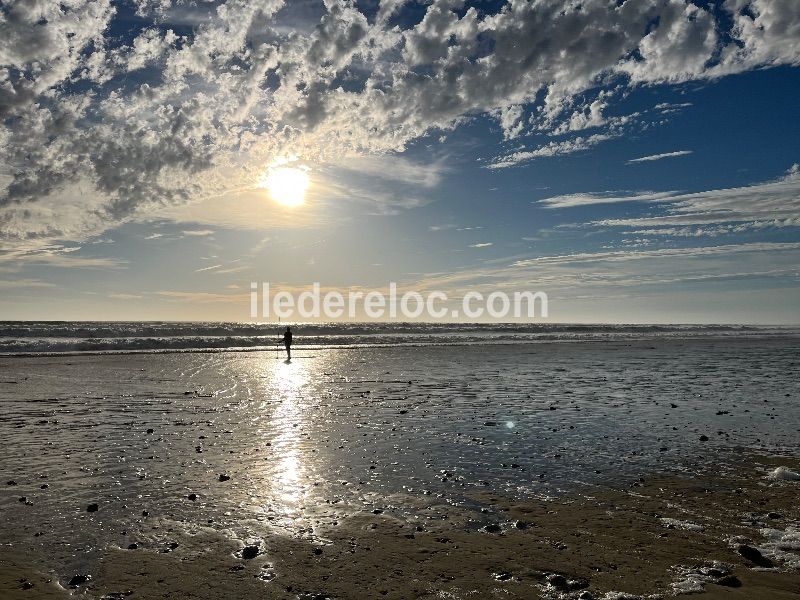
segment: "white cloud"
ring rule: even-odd
[[[204,229],[200,230],[182,230],[181,235],[189,237],[207,237],[213,235],[215,232],[209,229]]]
[[[634,159],[628,160],[627,163],[630,164],[632,163],[649,162],[661,160],[667,158],[677,157],[690,155],[694,152],[690,150],[682,150],[680,151],[676,151],[646,156]]]
[[[543,199],[538,201],[539,204],[543,204],[546,208],[567,208],[603,204],[611,204],[627,202],[652,202],[662,200],[668,200],[674,197],[677,193],[672,191],[662,192],[655,192],[650,191],[631,194],[620,195],[620,192],[607,192],[600,194],[582,193],[570,194]]]
[[[0,280],[0,289],[34,288],[51,287],[55,287],[55,284],[36,279],[17,279],[13,280]]]
[[[232,303],[241,305],[249,301],[249,293],[229,294],[210,292],[190,292],[170,290],[154,291],[155,295],[170,301],[203,304]]]
[[[739,231],[769,226],[779,227],[800,225],[800,177],[791,173],[780,180],[742,187],[683,194],[648,200],[660,203],[665,210],[663,215],[632,218],[598,220],[595,225],[619,227],[657,227],[741,223]]]
[[[621,288],[638,288],[686,283],[702,284],[725,280],[763,278],[795,282],[798,274],[797,264],[800,259],[800,243],[750,243],[680,248],[626,249],[539,256],[514,260],[496,261],[497,265],[463,269],[454,273],[426,275],[413,284],[417,290],[449,290],[454,297],[459,291],[473,290],[485,292],[501,290],[543,289],[550,295],[564,294],[569,299],[584,290],[591,289],[593,293],[617,291]]]
[[[220,264],[216,264],[211,266],[197,269],[194,272],[196,273],[210,271],[218,269],[222,267],[224,265]]]
[[[608,134],[595,134],[588,137],[578,137],[568,140],[556,142],[551,142],[536,149],[531,151],[518,151],[496,158],[486,166],[491,169],[499,169],[514,166],[537,158],[564,155],[586,150],[594,146],[615,136]]]
[[[24,263],[42,265],[52,267],[63,267],[97,269],[118,269],[123,268],[127,265],[127,261],[110,258],[82,256],[76,253],[81,250],[81,246],[67,246],[59,244],[43,244],[36,240],[4,245],[0,247],[0,272],[18,271]]]
[[[493,246],[493,242],[484,242],[482,243],[478,243],[470,245],[471,248],[484,248]]]
[[[537,202],[548,208],[568,208],[593,205],[628,203],[648,203],[658,205],[663,214],[593,221],[592,225],[604,227],[622,227],[635,228],[632,234],[674,235],[680,237],[718,236],[727,233],[737,233],[769,227],[789,227],[800,226],[800,168],[794,164],[781,179],[742,187],[687,193],[680,193],[672,191],[622,194],[613,192],[568,194],[544,199]]]
[[[109,0],[74,0],[58,3],[7,0],[0,14],[0,117],[5,121],[0,137],[0,171],[11,175],[0,187],[0,238],[16,243],[26,240],[81,240],[122,222],[239,190],[276,157],[291,154],[320,165],[334,163],[343,156],[391,155],[428,133],[449,131],[476,113],[495,114],[509,140],[532,126],[546,134],[598,129],[598,133],[553,142],[495,159],[492,168],[588,149],[619,134],[622,124],[604,115],[614,96],[602,91],[592,100],[582,100],[591,90],[701,80],[757,68],[800,63],[800,4],[791,0],[727,0],[713,12],[689,0],[644,0],[622,3],[594,0],[572,3],[511,1],[494,14],[462,9],[455,0],[434,0],[418,22],[400,26],[403,2],[383,2],[372,22],[350,2],[329,0],[317,23],[305,23],[292,33],[281,21],[282,0],[238,0],[190,6],[168,0],[137,0],[135,7],[147,25],[127,41],[112,25],[116,11]],[[426,202],[424,193],[404,200],[387,185],[371,199],[363,191],[353,194],[379,212],[391,212]],[[180,38],[163,25],[179,17],[192,24],[192,33]]]

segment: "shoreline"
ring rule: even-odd
[[[800,340],[800,333],[793,331],[781,331],[779,332],[756,332],[750,333],[734,332],[724,335],[707,333],[691,335],[675,334],[653,335],[637,335],[633,334],[629,337],[600,337],[498,340],[407,342],[388,342],[344,344],[305,344],[301,341],[292,345],[293,349],[301,351],[353,350],[399,348],[436,348],[488,346],[510,346],[589,343],[594,344],[621,344],[665,342],[688,342],[695,341],[708,342],[719,341],[736,342]],[[280,342],[270,346],[246,346],[134,349],[42,351],[4,352],[0,351],[0,358],[43,358],[89,356],[187,354],[253,353],[258,352],[273,353]],[[278,350],[279,355],[285,353],[282,346]]]

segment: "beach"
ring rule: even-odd
[[[297,346],[289,363],[274,348],[251,352],[114,353],[0,357],[0,431],[3,435],[0,557],[2,598],[61,598],[76,594],[94,598],[327,598],[644,598],[703,592],[710,598],[800,598],[798,511],[800,417],[797,337],[772,335],[685,336],[453,345],[365,345],[343,348]]]

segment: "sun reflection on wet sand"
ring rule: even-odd
[[[279,404],[273,416],[274,425],[279,432],[272,442],[273,450],[276,456],[273,485],[276,499],[281,504],[280,509],[289,517],[296,515],[305,494],[303,480],[306,475],[307,468],[302,445],[302,432],[306,424],[307,400],[303,394],[303,389],[308,382],[308,374],[302,362],[279,362],[272,372],[275,399]]]

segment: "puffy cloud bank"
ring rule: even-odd
[[[634,86],[712,78],[756,68],[800,63],[800,4],[794,0],[727,0],[718,6],[686,0],[513,0],[488,14],[457,0],[435,0],[423,10],[399,0],[382,0],[376,9],[361,10],[352,2],[329,0],[315,7],[272,0],[230,0],[220,3],[138,0],[133,5],[105,0],[1,0],[0,17],[0,236],[8,242],[80,238],[149,211],[245,185],[276,156],[290,155],[321,162],[346,155],[368,155],[399,151],[427,133],[449,130],[471,115],[486,113],[496,118],[508,139],[533,130],[562,136],[599,126],[601,132],[557,140],[539,149],[522,150],[496,160],[495,167],[590,147],[618,134],[625,123],[602,115],[617,90]],[[585,92],[600,89],[589,102]]]

